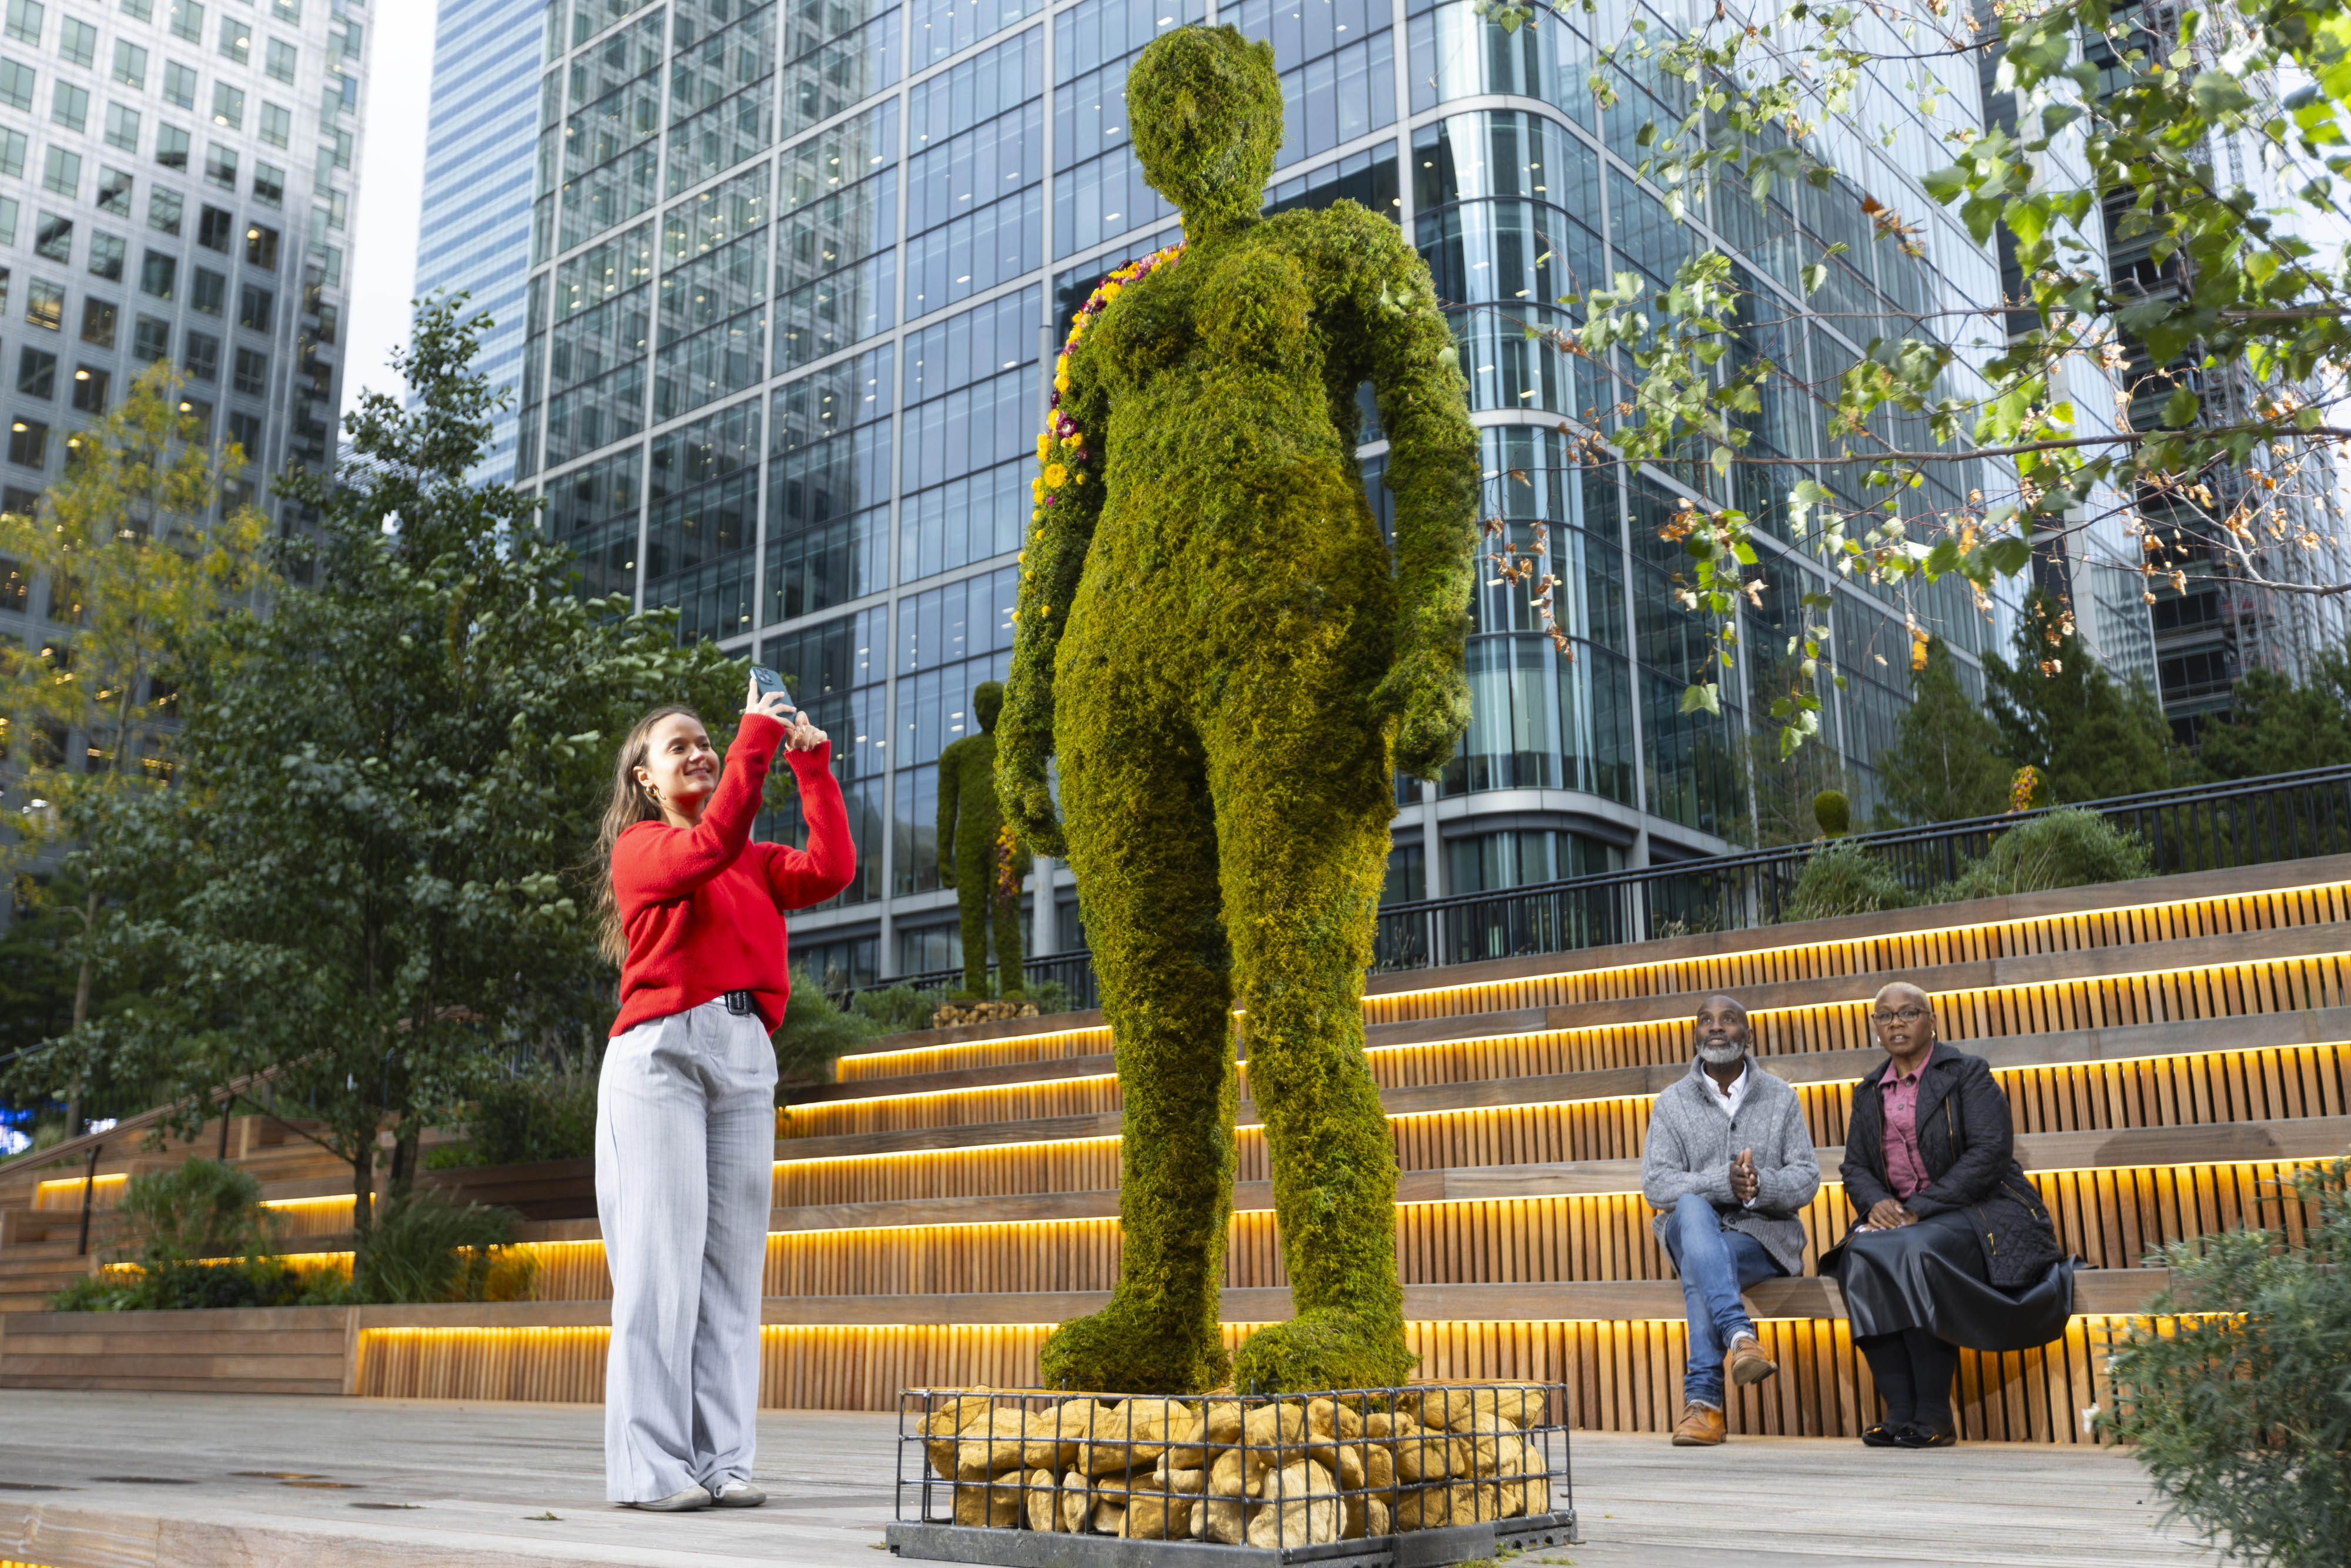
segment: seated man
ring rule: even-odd
[[[1660,1213],[1652,1222],[1682,1279],[1689,1320],[1684,1412],[1672,1435],[1676,1446],[1712,1446],[1725,1441],[1725,1354],[1732,1380],[1744,1386],[1771,1377],[1778,1368],[1762,1352],[1740,1298],[1741,1290],[1766,1279],[1800,1272],[1806,1236],[1798,1214],[1813,1197],[1822,1181],[1811,1134],[1794,1089],[1750,1062],[1747,1012],[1734,998],[1714,995],[1698,1010],[1695,1027],[1696,1059],[1689,1072],[1660,1093],[1654,1106],[1644,1153],[1643,1194]]]

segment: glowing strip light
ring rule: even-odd
[[[2314,1051],[2351,1047],[2351,1040],[2237,1047],[2225,1050],[2165,1053],[2154,1052],[2132,1056],[2022,1064],[1992,1068],[1993,1074],[2065,1071],[2099,1068],[2120,1068],[2155,1062],[2221,1060],[2260,1052]],[[1607,1094],[1514,1103],[1500,1106],[1459,1107],[1384,1113],[1386,1121],[1397,1122],[1437,1116],[1470,1114],[1479,1112],[1520,1111],[1615,1103],[1634,1103],[1656,1099],[1664,1090],[1630,1094]],[[982,1091],[964,1089],[821,1103],[873,1106],[889,1100],[912,1101],[944,1095],[975,1093]],[[1057,1145],[1061,1140],[1032,1140],[1016,1144],[981,1144],[960,1150],[909,1151],[905,1153],[967,1154],[980,1150],[1024,1148]],[[1790,1085],[1798,1091],[1832,1089],[1860,1083],[1863,1078],[1856,1076],[1809,1080]],[[1435,1084],[1392,1086],[1398,1089],[1445,1088],[1509,1080],[1467,1079]],[[1115,1082],[1116,1074],[1050,1081],[1053,1084]],[[1429,1042],[1454,1045],[1530,1037],[1526,1036],[1482,1036],[1457,1041]],[[1758,1056],[1756,1061],[1796,1060],[1817,1052],[1791,1052],[1782,1056]],[[831,1156],[842,1161],[865,1160],[890,1156],[871,1155]],[[1262,1121],[1236,1122],[1236,1130],[1262,1128]],[[777,1160],[775,1166],[821,1164],[821,1160],[797,1161]],[[813,1134],[817,1136],[871,1136],[875,1133]],[[1067,1139],[1071,1147],[1100,1139]],[[881,1131],[938,1131],[935,1126]],[[1962,997],[1979,993],[1959,991],[1943,994]],[[1383,1048],[1384,1050],[1426,1049],[1418,1046]],[[1770,1011],[1759,1011],[1750,1017],[1771,1017]],[[987,1126],[987,1123],[972,1123],[960,1125]],[[2182,973],[2188,971],[2149,971],[2153,973]],[[2230,1124],[2194,1124],[2198,1125],[2218,1125]],[[1029,1085],[1000,1086],[1017,1089]],[[2278,1016],[2255,1014],[2244,1017]]]

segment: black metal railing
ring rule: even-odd
[[[1698,859],[1504,890],[1385,905],[1379,910],[1373,973],[1394,972],[1635,942],[1696,933],[1748,929],[1779,923],[1816,843]],[[2200,785],[2080,804],[2140,840],[2158,875],[2251,865],[2351,852],[2351,766],[2337,766],[2217,785]],[[1854,836],[1917,898],[1955,879],[2001,834],[2046,810]],[[1090,954],[1080,952],[1029,961],[1030,982],[1051,977],[1068,988],[1073,1008],[1100,1005]],[[962,969],[877,982],[860,989],[959,988]]]

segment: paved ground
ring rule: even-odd
[[[649,1517],[602,1503],[600,1407],[345,1400],[298,1397],[0,1392],[0,1558],[64,1568],[486,1568],[643,1564],[650,1568],[874,1568],[891,1507],[892,1418],[811,1411],[762,1416],[758,1477],[772,1497],[763,1510]],[[1914,1455],[1805,1439],[1750,1440],[1711,1452],[1672,1449],[1659,1437],[1576,1435],[1574,1490],[1586,1543],[1523,1560],[1587,1568],[1929,1568],[1944,1564],[2046,1565],[2050,1568],[2204,1568],[2217,1560],[2178,1531],[2152,1529],[2161,1509],[2129,1458],[2097,1451],[1993,1445]]]

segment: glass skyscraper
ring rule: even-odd
[[[1952,586],[1910,597],[1840,581],[1788,542],[1785,467],[1723,485],[1708,472],[1578,467],[1562,423],[1603,418],[1625,388],[1524,332],[1577,320],[1557,299],[1626,271],[1662,282],[1693,246],[1732,252],[1763,304],[1743,344],[1792,368],[1753,422],[1756,453],[1805,460],[1823,449],[1827,410],[1805,387],[1831,386],[1873,337],[1934,330],[1944,303],[1997,299],[1997,265],[1917,189],[1952,122],[1980,123],[1972,70],[1954,67],[1942,122],[1913,115],[1890,140],[1823,148],[1844,176],[1759,203],[1729,190],[1679,225],[1635,172],[1640,123],[1684,113],[1672,84],[1619,72],[1616,109],[1594,103],[1592,38],[1670,32],[1676,14],[1616,4],[1507,35],[1456,0],[554,0],[541,78],[517,479],[544,488],[553,531],[580,552],[585,591],[679,608],[683,632],[778,665],[831,734],[862,857],[859,881],[831,908],[797,922],[796,953],[857,976],[931,972],[957,962],[952,894],[938,888],[935,761],[965,727],[972,687],[1008,673],[1016,570],[1050,361],[1072,313],[1107,270],[1181,237],[1131,153],[1122,92],[1134,53],[1167,28],[1221,22],[1272,42],[1289,107],[1269,210],[1357,200],[1413,235],[1453,311],[1489,473],[1486,505],[1524,538],[1548,524],[1566,654],[1531,623],[1524,590],[1480,589],[1468,658],[1477,716],[1462,751],[1437,785],[1400,784],[1389,896],[1437,896],[1687,856],[1759,836],[1754,747],[1807,590],[1833,594],[1835,667],[1823,735],[1865,812],[1908,687],[1913,620],[1972,658],[1999,631]],[[1702,625],[1671,601],[1680,549],[1658,536],[1684,496],[1770,517],[1763,580],[1719,718],[1677,711],[1708,653]],[[1040,953],[1082,941],[1066,869],[1036,922]],[[1875,237],[1865,197],[1917,217],[1915,248]],[[1960,506],[1976,477],[1961,472],[1904,499],[1912,510]],[[1362,459],[1375,507],[1385,451],[1367,399]],[[1798,268],[1840,240],[1822,291],[1806,302]],[[1857,469],[1819,474],[1858,505]]]
[[[542,0],[440,0],[414,293],[420,298],[440,291],[468,293],[472,311],[488,311],[496,325],[485,340],[476,366],[496,386],[518,393],[525,337],[524,300],[529,256],[533,152],[538,127],[540,58],[547,8]],[[474,476],[482,482],[505,483],[514,478],[515,416],[510,410],[498,417],[490,456]]]

